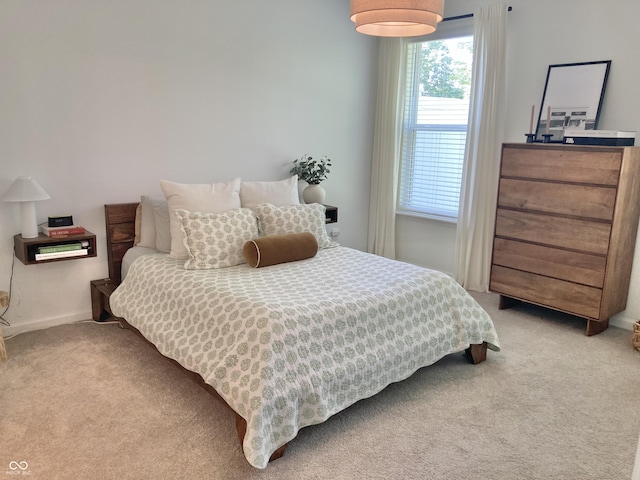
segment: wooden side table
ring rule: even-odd
[[[92,317],[94,321],[104,321],[114,316],[113,315],[110,310],[109,299],[110,296],[119,284],[111,279],[108,278],[104,279],[90,281],[92,310]]]
[[[337,223],[338,221],[338,208],[334,206],[329,205],[325,205],[326,221],[327,224],[332,223]]]
[[[21,234],[14,235],[14,251],[17,258],[26,265],[34,265],[44,263],[95,257],[97,256],[96,239],[96,235],[86,230],[85,233],[81,234],[53,237],[49,237],[41,232],[36,238],[24,239]],[[61,256],[56,258],[38,260],[39,247],[50,247],[73,243],[79,243],[86,242],[88,247],[83,250],[84,255],[80,256],[70,255],[74,252],[69,252],[69,255],[65,255],[65,252],[60,252]]]

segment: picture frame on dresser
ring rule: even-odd
[[[549,65],[546,78],[536,130],[536,138],[540,138],[543,133],[551,134],[550,143],[562,143],[565,128],[589,130],[597,129],[609,73],[611,65],[611,60]]]

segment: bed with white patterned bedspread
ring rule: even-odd
[[[183,270],[183,262],[162,254],[144,256],[134,262],[126,278],[110,298],[112,312],[134,326],[166,356],[174,359],[187,369],[199,373],[248,424],[242,448],[249,463],[258,468],[264,468],[275,450],[295,437],[300,428],[321,422],[359,400],[374,395],[391,383],[407,378],[420,368],[434,363],[446,355],[464,350],[472,344],[487,342],[490,349],[499,350],[498,336],[490,317],[465,290],[446,274],[343,247],[319,250],[316,258],[255,269],[246,264],[215,270]]]

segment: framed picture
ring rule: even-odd
[[[549,65],[535,134],[537,139],[541,139],[543,134],[551,134],[550,142],[563,142],[564,130],[568,128],[589,130],[597,128],[608,76],[612,60],[602,61],[569,64]]]

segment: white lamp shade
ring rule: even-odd
[[[37,182],[33,177],[18,177],[1,199],[6,202],[20,202],[22,238],[34,238],[38,236],[38,230],[35,207],[35,201],[50,199],[50,197],[47,193]]]
[[[8,202],[16,202],[35,201],[46,200],[51,198],[47,192],[43,189],[33,177],[27,176],[23,176],[16,179],[2,198],[3,201]]]
[[[356,31],[364,34],[387,37],[407,37],[425,35],[435,31],[439,22],[443,20],[444,8],[444,0],[351,0],[351,20],[356,24]]]

